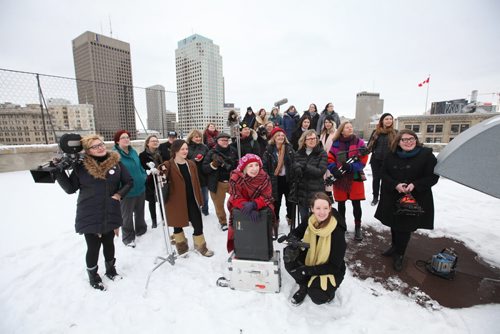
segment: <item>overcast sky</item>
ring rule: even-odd
[[[63,1],[45,0],[0,0],[0,68],[75,77],[71,41],[86,30],[109,35],[109,17],[111,18],[113,37],[131,43],[133,85],[144,87],[160,84],[172,91],[176,91],[175,70],[175,51],[178,41],[195,33],[211,39],[219,46],[223,61],[226,102],[232,102],[243,109],[250,105],[255,109],[263,107],[269,111],[274,102],[285,97],[302,112],[312,101],[321,111],[328,101],[333,102],[337,112],[347,117],[354,117],[356,93],[363,91],[378,92],[384,101],[384,111],[395,115],[422,114],[425,108],[426,87],[418,88],[418,83],[431,76],[428,102],[469,97],[473,89],[479,90],[479,100],[496,103],[499,97],[488,93],[500,92],[500,1],[492,0],[346,1],[276,1],[156,0],[128,1],[84,0]]]

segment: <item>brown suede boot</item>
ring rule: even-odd
[[[187,240],[185,237],[184,232],[179,232],[181,233],[174,233],[173,236],[175,241],[175,245],[179,256],[187,252],[189,249],[188,245]]]
[[[196,250],[202,255],[206,257],[210,257],[214,255],[213,251],[212,251],[207,248],[205,239],[203,234],[197,236],[193,236],[194,244]]]

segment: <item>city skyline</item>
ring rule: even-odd
[[[70,77],[75,77],[71,53],[71,39],[87,30],[109,35],[111,20],[114,37],[131,44],[132,74],[136,86],[145,87],[160,83],[168,91],[176,90],[175,67],[175,50],[178,41],[196,33],[212,39],[224,57],[225,99],[243,109],[250,105],[255,109],[262,107],[269,111],[275,101],[286,97],[292,105],[302,112],[312,101],[321,111],[327,102],[333,101],[337,112],[346,117],[354,117],[357,92],[365,91],[380,93],[384,98],[384,110],[397,116],[423,114],[426,101],[426,86],[417,86],[431,74],[428,109],[433,101],[467,98],[473,89],[479,90],[479,100],[497,104],[498,95],[490,94],[500,91],[500,44],[495,40],[499,26],[497,15],[500,5],[494,1],[442,1],[437,3],[429,0],[405,4],[390,0],[382,3],[362,2],[351,3],[319,1],[313,5],[292,1],[285,6],[262,1],[246,4],[225,1],[210,4],[198,1],[188,1],[183,3],[148,1],[142,6],[127,2],[76,1],[68,4],[51,1],[40,3],[34,1],[22,2],[6,1],[0,16],[0,40],[5,46],[0,57],[0,67]],[[167,109],[177,112],[177,102],[168,101]],[[17,20],[19,16],[34,18],[29,20]]]

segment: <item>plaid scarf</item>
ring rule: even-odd
[[[229,192],[233,200],[241,199],[252,200],[262,196],[268,206],[273,204],[272,195],[268,194],[270,188],[272,190],[268,174],[262,169],[260,169],[258,174],[254,178],[244,174],[238,170],[235,170],[231,173],[230,186]]]

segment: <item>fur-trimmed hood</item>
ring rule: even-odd
[[[86,155],[83,161],[84,166],[90,175],[97,179],[101,179],[105,180],[107,172],[120,162],[120,155],[116,152],[108,152],[108,158],[101,163],[99,163],[94,159],[90,156]]]

